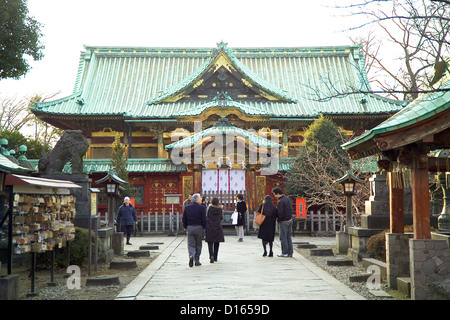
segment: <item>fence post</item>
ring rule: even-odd
[[[319,209],[318,214],[318,231],[322,231],[321,224],[322,221],[321,220],[322,213]]]
[[[333,227],[333,231],[336,231],[336,221],[335,212],[336,211],[332,210],[332,217]]]
[[[328,217],[329,219],[328,215],[328,211],[329,213],[328,209],[326,209],[325,214],[325,225],[327,233],[329,230]]]
[[[179,214],[181,213],[177,212],[176,215],[176,230],[178,234],[179,231]]]
[[[140,227],[141,236],[143,232],[143,225],[144,227],[143,223],[143,219],[144,213],[142,210],[140,218],[141,229]]]
[[[162,232],[166,231],[165,230],[165,211],[163,211],[162,216]]]
[[[311,209],[310,213],[311,225],[311,232],[315,231],[314,230],[314,213]]]

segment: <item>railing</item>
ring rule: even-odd
[[[179,212],[170,213],[172,212],[153,213],[140,211],[142,212],[137,212],[137,227],[135,231],[141,233],[157,233],[174,232],[178,233],[184,229],[182,225],[182,214]],[[324,210],[319,210],[317,211],[308,211],[306,219],[294,219],[293,229],[294,233],[300,231],[308,231],[312,232],[321,231],[331,231],[335,232],[341,230],[344,222],[344,212],[337,213],[333,211],[331,213]],[[247,233],[256,231],[253,228],[253,220],[254,214],[247,211],[245,228]],[[234,204],[227,207],[229,210],[224,210],[224,226],[231,226],[231,222],[229,217],[234,209]],[[106,220],[107,216],[104,214],[100,216],[102,220]],[[225,209],[225,203],[223,203]]]
[[[294,224],[294,232],[297,231],[307,230],[311,232],[319,231],[331,231],[335,232],[341,230],[344,222],[344,215],[342,211],[338,213],[334,211],[328,212],[325,210],[319,210],[317,211],[308,211],[306,219],[295,219],[296,224]]]

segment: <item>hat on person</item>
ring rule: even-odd
[[[125,197],[124,200],[124,201],[127,200],[129,201],[131,199],[129,197]]]

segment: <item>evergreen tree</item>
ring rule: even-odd
[[[28,72],[30,68],[25,56],[29,56],[35,60],[40,60],[43,56],[42,50],[45,48],[40,42],[40,38],[42,37],[41,24],[32,17],[28,16],[27,0],[9,0],[7,1],[0,1],[0,79],[12,78],[17,79]]]
[[[113,171],[122,179],[127,182],[129,181],[128,175],[127,164],[127,160],[125,152],[125,145],[121,143],[119,134],[116,135],[114,142],[112,146],[111,166],[111,171]],[[135,197],[136,191],[132,184],[128,183],[122,185],[121,195],[124,197],[126,196],[131,197]]]
[[[333,182],[344,175],[350,167],[350,160],[346,152],[339,146],[345,142],[346,138],[340,128],[329,119],[322,116],[308,127],[304,135],[304,143],[299,149],[296,157],[285,177],[287,190],[290,195],[307,198],[308,207],[316,205],[318,206],[327,205],[336,211],[344,206],[344,199],[340,185]]]

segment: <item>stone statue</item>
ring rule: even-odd
[[[83,163],[82,158],[85,154],[89,146],[87,140],[82,134],[81,130],[67,130],[62,136],[56,144],[53,150],[48,154],[42,152],[38,167],[40,175],[49,175],[57,173],[61,173],[66,163],[70,160],[72,168],[72,174],[78,174],[83,173]]]

